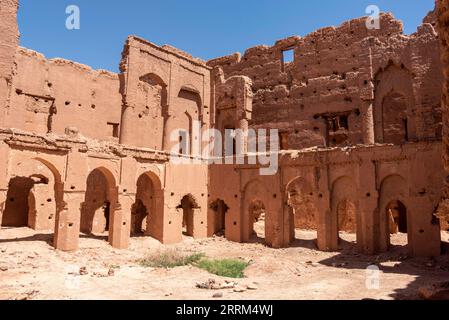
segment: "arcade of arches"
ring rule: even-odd
[[[124,44],[119,73],[93,69],[72,61],[45,58],[42,54],[20,46],[17,20],[18,0],[0,1],[0,219],[2,228],[30,228],[54,233],[53,246],[64,251],[78,251],[80,238],[107,239],[114,248],[127,249],[132,237],[151,237],[165,244],[179,243],[186,237],[203,238],[219,235],[236,242],[259,242],[276,249],[300,244],[297,230],[312,230],[316,235],[314,242],[318,250],[333,251],[341,248],[344,233],[356,234],[356,248],[365,255],[388,251],[391,246],[391,234],[407,233],[408,249],[413,256],[438,256],[441,252],[441,225],[436,213],[442,198],[447,198],[447,173],[441,159],[448,161],[445,132],[447,107],[441,100],[448,60],[439,56],[448,47],[438,34],[435,11],[429,14],[414,34],[404,36],[402,23],[386,12],[380,16],[381,30],[367,30],[364,19],[357,19],[301,37],[295,36],[279,40],[273,45],[250,48],[246,52],[204,61],[170,46],[158,46],[142,38],[130,35]],[[200,153],[216,136],[204,137],[201,133],[212,128],[222,133],[228,129],[278,129],[282,151],[270,154],[279,161],[274,175],[261,175],[262,164],[218,164],[206,161]],[[250,153],[251,138],[235,137],[232,144],[242,146],[245,161]],[[290,49],[294,52],[293,61],[285,62],[282,55]],[[193,160],[175,164],[174,158]],[[225,146],[219,143],[215,155]]]

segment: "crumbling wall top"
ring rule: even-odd
[[[159,46],[155,44],[140,37],[134,35],[130,35],[127,40],[125,44],[125,48],[124,53],[127,51],[127,47],[132,46],[137,46],[141,44],[152,47],[152,48],[167,54],[171,54],[192,64],[198,66],[203,67],[209,69],[205,61],[198,58],[193,57],[189,54],[181,50],[168,45]]]
[[[88,73],[111,77],[109,78],[113,79],[117,79],[118,74],[107,70],[101,69],[94,69],[90,66],[81,63],[66,59],[57,57],[55,58],[47,59],[44,54],[24,47],[18,47],[18,54],[44,62],[48,62],[52,66],[70,66],[79,71]]]

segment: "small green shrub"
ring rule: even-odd
[[[224,277],[233,278],[244,278],[244,271],[248,266],[249,264],[243,261],[235,259],[228,259],[214,260],[202,259],[194,265],[198,267],[205,270],[213,274]]]
[[[189,255],[184,255],[177,251],[165,251],[150,255],[138,261],[139,264],[144,267],[159,268],[172,268],[191,265],[207,271],[212,274],[224,277],[235,278],[244,278],[244,271],[249,264],[241,260],[235,259],[216,259],[218,260],[207,259],[203,253],[197,253]]]

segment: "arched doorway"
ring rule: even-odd
[[[200,151],[198,147],[201,146],[201,138],[197,133],[202,130],[203,122],[203,113],[202,100],[200,91],[189,85],[181,88],[175,100],[178,102],[178,107],[170,111],[170,115],[167,119],[164,128],[164,150],[185,155],[199,155]]]
[[[4,210],[1,216],[1,226],[10,227],[28,227],[37,231],[54,231],[58,216],[59,211],[63,200],[61,179],[59,173],[55,167],[47,161],[38,158],[34,158],[17,164],[13,166],[15,174],[9,181],[7,195],[4,205]]]
[[[407,209],[401,201],[395,200],[389,203],[386,208],[386,212],[389,225],[390,234],[394,234],[403,233],[408,234],[407,215]]]
[[[137,187],[136,200],[132,208],[131,223],[131,235],[134,236],[144,235],[152,237],[158,240],[162,241],[163,220],[163,193],[161,183],[159,178],[154,172],[146,172],[140,176],[137,182]]]
[[[244,195],[241,209],[242,225],[241,232],[242,242],[262,242],[267,245],[272,246],[280,246],[282,242],[282,233],[279,227],[275,227],[280,221],[274,221],[276,211],[282,210],[281,201],[277,201],[274,199],[281,199],[278,194],[274,194],[268,191],[268,189],[264,183],[258,178],[247,183],[244,189]]]
[[[110,240],[112,236],[111,230],[112,228],[112,217],[117,201],[117,189],[115,185],[115,179],[110,171],[104,168],[96,168],[88,176],[84,203],[82,204],[81,213],[81,219],[80,226],[81,232],[87,235],[102,236],[108,236]]]
[[[301,177],[297,177],[290,182],[286,187],[287,193],[288,206],[291,208],[287,220],[289,235],[289,242],[293,242],[295,239],[302,240],[317,240],[317,223],[318,211],[314,203],[315,193],[310,184]]]
[[[182,221],[182,231],[185,236],[193,237],[194,235],[194,229],[195,227],[194,222],[195,214],[195,210],[199,209],[199,207],[195,199],[192,195],[187,195],[182,198],[180,205],[179,204],[178,209],[182,209],[183,218]]]
[[[213,215],[211,223],[213,224],[213,235],[220,236],[225,236],[226,224],[226,213],[228,212],[229,208],[223,200],[217,200],[210,205],[210,209],[213,211]]]
[[[142,236],[145,234],[146,230],[147,219],[149,214],[147,207],[141,199],[137,199],[135,203],[133,204],[131,212],[131,229],[130,227],[131,236]]]

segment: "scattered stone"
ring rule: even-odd
[[[33,291],[24,292],[26,293],[21,293],[11,299],[11,300],[22,301],[27,300],[31,300],[35,298],[40,292],[36,290],[31,290]]]
[[[258,290],[258,287],[254,284],[250,284],[245,287],[249,290]]]
[[[115,276],[115,270],[112,268],[111,267],[108,271],[108,276],[110,277]]]
[[[86,267],[81,267],[79,271],[79,273],[81,276],[86,275],[88,275],[88,272]]]
[[[237,287],[232,290],[237,293],[241,293],[246,291],[246,289],[242,287]]]
[[[211,297],[216,298],[222,298],[223,297],[223,293],[216,293]]]
[[[210,279],[206,282],[202,283],[198,283],[196,284],[196,288],[203,289],[211,290],[230,289],[234,289],[237,284],[237,283],[226,280],[224,283],[220,283],[213,279]]]
[[[105,278],[109,276],[107,274],[103,274],[98,272],[94,272],[92,275],[92,277]]]

